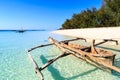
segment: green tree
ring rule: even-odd
[[[97,8],[87,9],[85,10],[80,12],[79,14],[73,14],[72,18],[70,19],[66,19],[66,20],[62,25],[62,29],[70,29],[79,28],[83,28],[98,27],[107,27],[116,26],[120,26],[120,0],[103,0],[103,4],[99,10],[95,9]]]
[[[112,13],[113,19],[112,18],[113,22],[115,22],[115,25],[113,26],[120,26],[120,0],[104,0],[106,4],[106,8],[110,13],[111,15]]]

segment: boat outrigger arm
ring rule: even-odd
[[[90,64],[96,66],[101,69],[104,67],[105,68],[116,71],[120,73],[120,69],[105,62],[98,58],[94,56],[90,55],[91,54],[85,51],[86,50],[90,50],[94,52],[96,52],[96,49],[93,47],[101,44],[102,44],[108,41],[113,41],[117,43],[118,43],[117,41],[113,40],[105,40],[99,43],[95,44],[94,45],[95,40],[93,40],[93,42],[91,46],[82,48],[80,49],[79,50],[72,47],[68,46],[68,42],[77,40],[81,39],[86,41],[86,39],[82,38],[78,38],[69,40],[61,41],[60,42],[50,37],[49,38],[49,42],[50,40],[51,44],[47,44],[34,47],[27,51],[27,53],[31,61],[32,62],[35,69],[36,74],[40,77],[41,80],[45,80],[44,79],[43,75],[41,71],[43,70],[51,64],[60,58],[67,56],[72,54],[74,56],[84,61],[85,61]],[[62,51],[62,54],[59,55],[52,59],[51,59],[45,64],[41,67],[38,66],[36,62],[32,57],[30,54],[31,51],[37,48],[48,46],[51,46],[49,45],[54,45]],[[104,57],[104,55],[100,56],[103,57]],[[102,64],[102,68],[101,66]]]

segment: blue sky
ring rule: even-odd
[[[86,10],[84,9],[95,7],[99,9],[102,3],[102,0],[0,0],[0,29],[18,29],[22,28],[27,29],[44,29],[51,30],[60,28],[62,24],[63,24],[65,20],[71,18],[74,12],[75,13],[80,13],[81,10]]]

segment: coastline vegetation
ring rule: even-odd
[[[87,9],[82,11],[78,14],[73,14],[72,18],[70,19],[66,19],[66,21],[62,24],[62,28],[60,29],[68,29],[83,28],[89,28],[96,27],[94,28],[101,27],[107,27],[120,26],[120,0],[103,0],[102,5],[100,8],[100,9],[97,10],[96,8]]]

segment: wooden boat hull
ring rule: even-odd
[[[100,59],[102,61],[108,64],[113,65],[114,64],[115,54],[111,53],[113,52],[108,51],[98,48],[96,48],[97,54],[92,53],[91,50],[92,49],[89,49],[83,50],[89,53],[91,55],[95,57]],[[82,46],[78,44],[70,43],[68,43],[68,47],[69,46],[76,49],[81,50],[84,48],[86,48],[86,46]],[[101,66],[102,69],[105,69],[105,67],[97,64],[94,65],[101,67],[99,66]],[[111,70],[107,70],[107,69],[105,70],[109,71]]]

